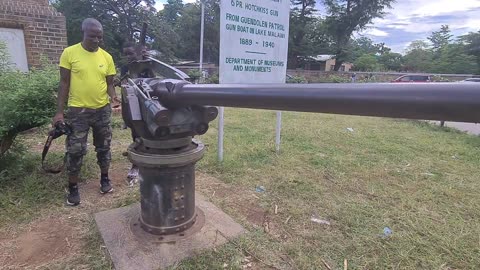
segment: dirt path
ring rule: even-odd
[[[93,213],[114,207],[136,191],[127,186],[124,178],[128,164],[123,163],[113,166],[110,175],[115,188],[114,193],[103,195],[98,192],[99,184],[97,179],[89,179],[79,185],[82,202],[79,207],[71,207],[64,205],[54,205],[48,209],[44,209],[37,219],[27,224],[17,226],[13,224],[7,228],[0,230],[0,269],[35,269],[41,267],[53,266],[59,263],[71,260],[79,255],[85,246],[85,236],[89,234],[90,227],[93,217]]]
[[[125,201],[137,201],[138,187],[129,188],[124,180],[128,166],[127,162],[114,165],[111,171],[111,176],[115,189],[113,194],[99,195],[97,179],[90,179],[80,185],[80,191],[82,198],[82,204],[74,208],[66,206],[53,206],[39,214],[39,218],[27,224],[20,226],[11,226],[0,231],[0,269],[22,269],[57,268],[62,265],[71,266],[75,265],[75,269],[88,269],[88,262],[84,265],[77,265],[79,256],[85,256],[84,252],[87,247],[87,241],[92,229],[93,214],[100,211],[118,207]],[[199,191],[216,204],[226,209],[238,219],[245,224],[255,227],[269,226],[267,214],[259,205],[259,200],[253,191],[243,190],[237,187],[226,184],[206,174],[197,173],[197,191]]]

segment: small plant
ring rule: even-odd
[[[301,76],[296,76],[298,75],[290,77],[287,79],[287,83],[308,83],[308,81],[305,77]]]
[[[449,82],[451,81],[447,78],[443,77],[439,75],[433,75],[435,76],[431,76],[431,81],[436,82]]]
[[[197,80],[202,76],[201,72],[197,69],[190,69],[187,73],[187,75],[193,80],[191,81],[195,81]]]
[[[218,73],[215,73],[210,76],[206,78],[205,83],[208,84],[218,84],[219,82],[219,77]]]
[[[330,82],[335,83],[347,83],[351,82],[351,79],[347,78],[343,76],[335,75],[333,75],[329,77]]]
[[[6,44],[4,42],[0,41],[0,74],[8,71],[11,69],[10,56],[7,50]]]

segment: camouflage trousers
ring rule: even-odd
[[[110,144],[112,139],[111,116],[111,108],[109,103],[105,106],[98,109],[89,109],[85,108],[69,107],[65,119],[66,123],[70,125],[72,129],[72,133],[66,137],[66,150],[65,163],[67,170],[69,176],[78,176],[81,169],[83,158],[87,152],[87,140],[90,127],[92,128],[93,136],[93,144],[94,144],[97,157],[97,163],[100,167],[100,169],[108,169],[110,164],[111,158]]]

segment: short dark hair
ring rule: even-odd
[[[87,18],[82,21],[82,23],[81,28],[83,32],[84,32],[91,27],[97,27],[103,30],[103,27],[101,23],[97,20],[93,18]]]

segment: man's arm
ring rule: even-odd
[[[60,68],[60,85],[58,93],[57,102],[57,110],[52,122],[53,125],[58,122],[63,122],[64,120],[64,107],[69,95],[70,81],[71,71],[68,69],[61,67]]]
[[[116,108],[120,106],[120,101],[116,94],[114,84],[114,75],[110,75],[106,77],[107,87],[107,92],[111,99],[113,109],[114,108]]]

